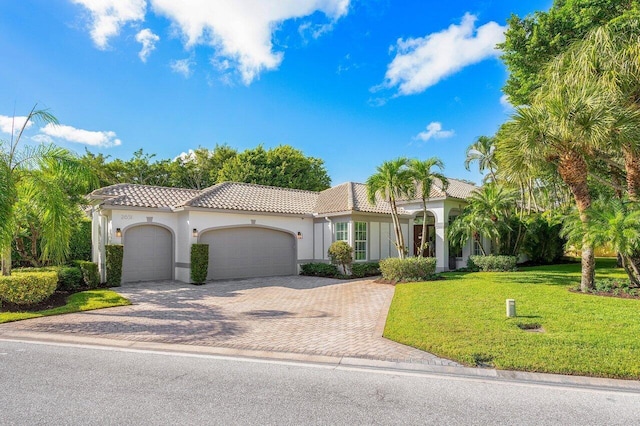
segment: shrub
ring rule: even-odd
[[[348,275],[349,273],[350,266],[353,261],[353,254],[354,250],[347,242],[343,241],[334,241],[330,246],[328,250],[328,254],[333,264],[337,264],[342,266],[344,273]]]
[[[62,266],[57,269],[58,273],[57,290],[74,292],[83,288],[84,286],[83,274],[80,268],[76,266]]]
[[[540,214],[532,214],[526,221],[527,229],[522,246],[522,252],[527,255],[530,262],[534,264],[550,264],[559,261],[563,255],[566,242],[560,235],[562,227],[561,223],[555,223],[549,219]]]
[[[97,263],[81,260],[74,261],[74,265],[81,269],[83,280],[83,287],[87,289],[95,289],[99,287],[100,281],[98,267]]]
[[[335,265],[331,264],[323,263],[309,263],[301,265],[301,275],[323,277],[334,277],[338,275],[338,271]]]
[[[380,262],[380,269],[383,279],[395,281],[421,281],[433,279],[435,275],[436,259],[431,257],[412,257],[403,259],[395,258],[389,258],[385,259]]]
[[[468,272],[476,272],[480,271],[480,268],[474,263],[473,258],[476,256],[469,256],[467,259],[467,265],[465,269]]]
[[[53,294],[58,285],[58,273],[54,271],[46,271],[42,272],[15,272],[10,276],[0,276],[0,300],[10,303],[21,305],[26,305],[35,304],[45,300]]]
[[[513,256],[491,255],[487,256],[470,256],[470,260],[478,267],[480,271],[487,272],[507,272],[516,270],[517,257]]]
[[[87,261],[91,261],[91,221],[85,220],[81,220],[72,230],[69,243],[69,254],[68,259],[71,259]]]
[[[206,280],[208,274],[209,254],[209,244],[191,244],[191,271],[190,273],[191,281],[196,284],[203,284]]]
[[[367,263],[354,263],[351,268],[353,276],[359,278],[372,276],[376,276],[381,274],[380,270],[380,266],[378,262],[369,262]]]
[[[122,267],[124,247],[119,244],[111,244],[105,246],[106,250],[106,282],[109,287],[116,287],[121,285],[122,277]]]

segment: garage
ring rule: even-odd
[[[123,236],[124,251],[123,266],[123,282],[169,280],[173,279],[173,240],[171,232],[164,227],[153,225],[142,225],[127,229]]]
[[[199,242],[205,244],[209,244],[209,264],[207,280],[292,275],[296,274],[296,241],[292,234],[285,232],[266,228],[254,227],[235,227],[208,231],[201,234]]]

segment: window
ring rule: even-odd
[[[355,232],[354,245],[355,243],[354,252],[355,260],[367,260],[367,222],[355,222]]]
[[[348,223],[346,222],[339,222],[335,224],[335,240],[338,241],[348,241]]]
[[[479,242],[478,241],[474,239],[473,242],[473,255],[475,255],[479,256],[483,255],[482,250],[482,249]]]
[[[457,246],[459,245],[450,242],[449,245],[449,256],[452,257],[461,258],[463,255],[463,250],[462,246]],[[456,220],[458,216],[449,216],[449,225],[450,225]]]

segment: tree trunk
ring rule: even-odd
[[[2,251],[1,261],[2,265],[2,275],[6,276],[11,275],[11,244],[7,244],[9,245]]]
[[[419,257],[423,257],[427,244],[427,216],[426,203],[423,199],[423,216],[422,235],[421,244],[419,250]]]
[[[640,156],[628,148],[623,148],[623,152],[626,175],[627,186],[630,199],[634,201],[640,201]]]
[[[394,230],[396,238],[396,246],[400,260],[405,258],[404,239],[402,233],[396,206],[394,197],[389,199],[392,212],[392,219],[394,227]]]
[[[580,220],[586,228],[587,221],[586,210],[591,206],[591,195],[587,183],[588,169],[587,164],[583,156],[579,153],[575,151],[566,151],[559,155],[558,171],[561,177],[570,189],[575,199],[577,208],[580,214]],[[595,266],[594,248],[590,245],[583,242],[582,249],[582,270],[581,289],[583,292],[594,288]]]

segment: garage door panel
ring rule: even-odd
[[[172,279],[173,262],[172,250],[173,252],[173,238],[170,231],[162,227],[153,225],[143,225],[134,227],[127,230],[124,236],[123,281],[124,282],[163,280]]]
[[[201,235],[200,242],[209,245],[209,271],[207,279],[220,279],[291,275],[295,273],[295,241],[292,235],[285,232],[262,228],[229,228],[205,232]]]

